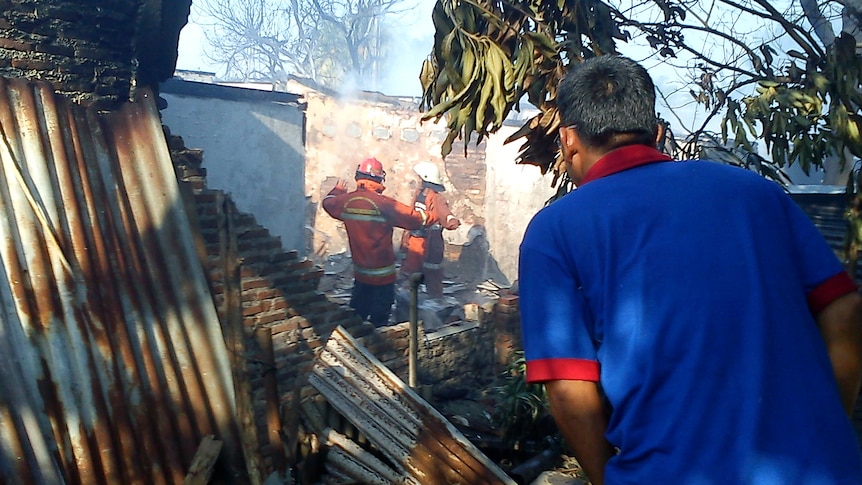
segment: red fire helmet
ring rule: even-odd
[[[380,161],[372,157],[366,159],[359,164],[355,172],[384,180],[386,174]]]

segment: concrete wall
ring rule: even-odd
[[[397,98],[372,95],[364,99],[354,98],[344,99],[308,90],[304,95],[307,102],[306,179],[306,193],[309,199],[309,225],[313,230],[310,247],[312,253],[319,257],[348,251],[347,238],[341,222],[332,219],[320,207],[320,201],[339,179],[347,180],[352,191],[355,170],[359,162],[368,157],[376,157],[382,162],[387,173],[384,194],[407,204],[411,203],[419,182],[412,170],[413,165],[421,161],[435,162],[440,168],[446,190],[445,195],[454,214],[463,220],[464,226],[457,231],[444,231],[444,237],[465,239],[469,228],[482,213],[483,207],[467,194],[456,177],[461,173],[449,171],[450,159],[444,163],[440,155],[440,145],[445,135],[445,127],[429,123],[420,123],[421,114],[415,102]],[[400,241],[402,231],[398,228],[394,235],[395,242]]]
[[[465,148],[463,140],[457,140],[445,161],[440,155],[440,146],[447,133],[443,123],[420,122],[421,114],[415,100],[364,93],[363,97],[343,98],[297,85],[288,86],[305,102],[305,139],[303,144],[297,126],[278,126],[279,122],[261,123],[258,116],[247,114],[266,108],[276,112],[287,108],[259,100],[290,94],[172,80],[162,84],[162,95],[169,103],[162,116],[173,133],[184,137],[187,146],[205,149],[209,186],[231,192],[240,210],[254,214],[265,228],[282,237],[284,246],[319,261],[328,256],[349,251],[343,224],[329,217],[320,207],[320,201],[339,179],[346,179],[352,188],[355,168],[362,159],[372,156],[382,160],[387,174],[385,194],[409,205],[419,184],[411,166],[421,161],[430,161],[440,166],[447,198],[453,213],[462,220],[462,226],[456,231],[444,231],[449,276],[458,273],[466,283],[492,278],[501,283],[512,283],[517,277],[518,248],[528,221],[552,194],[551,175],[542,176],[537,167],[515,164],[521,143],[503,144],[517,126],[506,126],[477,145],[474,138]],[[287,145],[300,147],[284,155],[275,147],[285,144],[284,136],[291,138]],[[258,95],[259,101],[220,99],[228,92],[232,97]],[[403,231],[396,229],[394,239],[397,246]],[[483,235],[476,245],[471,245],[476,234]],[[272,119],[277,115],[267,112],[264,117]],[[208,85],[212,93],[201,91]],[[305,216],[304,226],[297,221]]]
[[[485,211],[487,219],[486,232],[492,258],[496,261],[501,272],[512,282],[517,278],[518,249],[526,227],[533,215],[540,210],[555,191],[551,186],[552,174],[542,175],[538,167],[531,165],[520,165],[515,163],[521,142],[517,141],[509,144],[504,144],[505,139],[520,127],[506,125],[488,139],[486,150],[486,190]]]
[[[258,221],[274,235],[280,237],[284,248],[295,249],[304,254],[306,201],[304,196],[305,164],[303,133],[304,114],[294,95],[219,86],[185,81],[171,80],[161,85],[161,95],[168,101],[168,107],[162,111],[163,122],[170,128],[172,134],[182,136],[186,146],[205,149],[206,155],[205,169],[210,186],[230,193],[240,211],[254,214]]]
[[[537,167],[515,164],[520,143],[504,144],[505,139],[518,128],[506,126],[477,145],[474,137],[465,149],[463,140],[456,140],[452,152],[444,160],[440,155],[440,146],[446,135],[445,125],[420,121],[421,113],[415,103],[384,96],[344,99],[306,89],[304,95],[307,102],[306,193],[311,204],[309,226],[314,228],[310,240],[310,252],[320,257],[347,251],[346,234],[341,223],[332,219],[320,209],[319,202],[339,178],[351,181],[357,164],[369,155],[379,158],[387,170],[386,194],[406,203],[411,201],[417,186],[417,179],[412,170],[413,164],[426,159],[440,166],[446,189],[445,196],[454,214],[462,220],[462,226],[457,231],[443,231],[447,245],[446,258],[458,265],[457,271],[469,273],[472,280],[504,277],[509,284],[517,278],[518,248],[527,223],[553,193],[550,175],[542,176]],[[486,240],[484,248],[467,247],[475,234],[482,234]],[[399,240],[401,232],[396,229],[395,240]]]

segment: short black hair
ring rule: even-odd
[[[658,121],[655,110],[655,86],[646,69],[631,59],[616,55],[606,55],[586,60],[573,67],[560,82],[556,99],[562,126],[570,126],[576,130],[583,143],[596,148],[612,148],[616,135],[627,135],[625,144],[642,144],[655,146]]]

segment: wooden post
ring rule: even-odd
[[[273,465],[278,474],[286,471],[286,464],[284,446],[281,438],[282,428],[280,413],[280,400],[277,382],[276,367],[272,338],[272,328],[258,328],[255,333],[261,352],[261,359],[265,369],[263,376],[266,401],[267,434]]]
[[[214,439],[214,435],[207,435],[202,440],[193,458],[192,462],[184,480],[184,485],[205,485],[208,483],[222,446],[222,442]]]

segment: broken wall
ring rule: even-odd
[[[214,297],[221,319],[228,326],[235,320],[245,335],[243,358],[254,418],[245,433],[255,432],[260,452],[250,467],[264,471],[258,476],[264,476],[286,460],[283,451],[296,450],[296,434],[291,431],[299,412],[299,398],[309,396],[306,378],[315,355],[335,328],[341,325],[403,380],[408,380],[408,323],[376,329],[369,323],[363,322],[346,306],[333,303],[316,290],[323,271],[294,250],[288,250],[249,214],[230,210],[232,196],[208,187],[202,150],[187,148],[181,137],[171,134],[168,138],[172,156],[180,178],[191,191],[195,208],[193,222],[202,240],[202,258],[208,271]],[[477,322],[435,337],[421,332],[419,355],[422,384],[441,383],[446,387],[464,388],[490,379],[505,366],[514,349],[520,348],[516,297],[505,297]],[[232,290],[226,265],[232,260],[239,263],[237,287]],[[226,250],[225,228],[232,227],[237,251],[232,257]],[[229,305],[232,292],[239,301],[239,314],[232,317]]]
[[[411,168],[420,161],[432,161],[440,168],[446,190],[444,194],[454,214],[463,221],[460,229],[445,232],[447,274],[465,277],[468,283],[493,278],[506,285],[517,278],[517,252],[526,223],[553,193],[549,176],[543,176],[537,167],[516,164],[520,143],[504,144],[505,138],[515,131],[515,126],[506,126],[477,145],[475,137],[465,146],[463,140],[456,140],[451,153],[444,160],[439,153],[447,132],[444,123],[422,122],[416,98],[398,98],[372,93],[357,93],[352,97],[317,91],[294,81],[286,87],[305,101],[304,189],[293,185],[294,172],[284,174],[281,159],[292,161],[292,148],[274,163],[269,153],[254,154],[263,146],[281,143],[277,138],[299,137],[294,126],[275,128],[267,134],[273,141],[259,140],[246,134],[261,124],[251,112],[253,106],[240,103],[230,108],[221,108],[226,95],[229,99],[254,90],[214,85],[222,94],[206,89],[207,84],[172,79],[162,84],[162,94],[169,102],[164,114],[166,122],[195,146],[208,152],[207,166],[213,185],[232,192],[241,208],[255,214],[273,234],[281,236],[286,246],[319,261],[327,256],[348,252],[348,241],[342,223],[329,217],[320,206],[320,201],[339,179],[347,180],[352,188],[356,166],[370,155],[381,159],[387,172],[385,194],[409,205],[420,183]],[[263,97],[292,96],[280,92],[257,91]],[[299,215],[304,216],[301,238],[296,229]],[[400,242],[402,231],[396,228],[393,238],[396,245]],[[289,180],[267,180],[274,173],[278,177]],[[303,197],[302,208],[297,205],[298,197]]]
[[[342,224],[329,217],[320,207],[319,203],[339,178],[352,181],[356,166],[364,157],[375,156],[382,161],[387,172],[386,194],[406,203],[411,202],[419,183],[411,167],[419,161],[430,160],[440,167],[446,189],[445,196],[453,213],[463,221],[459,230],[443,232],[446,243],[446,258],[452,268],[475,281],[491,278],[505,278],[509,284],[517,278],[517,253],[526,223],[553,193],[549,176],[544,178],[537,167],[516,164],[520,143],[504,144],[505,138],[516,130],[508,125],[477,145],[475,137],[465,146],[463,140],[456,140],[452,151],[444,160],[439,153],[447,132],[444,123],[420,122],[421,114],[415,100],[368,94],[363,98],[340,98],[306,89],[307,110],[306,169],[306,189],[310,205],[310,221],[309,252],[320,257],[347,251],[347,238]],[[400,238],[400,230],[395,231],[396,245]],[[469,247],[479,235],[476,247]]]
[[[254,214],[260,223],[281,240],[285,248],[300,249],[305,248],[305,152],[303,136],[304,114],[296,95],[230,87],[173,79],[161,84],[162,97],[167,101],[167,107],[161,111],[164,121],[174,133],[182,134],[189,146],[205,148],[207,154],[205,170],[211,185],[230,193],[240,211]]]
[[[56,0],[49,2],[30,0],[5,1],[0,16],[0,76],[47,81],[58,92],[77,102],[96,102],[111,106],[132,98],[137,87],[152,86],[171,75],[176,61],[179,32],[188,17],[191,0],[135,0]]]
[[[458,162],[447,160],[444,164],[440,156],[440,145],[445,136],[445,127],[431,123],[419,124],[420,114],[414,100],[372,95],[362,99],[335,97],[309,90],[305,95],[307,103],[306,146],[306,189],[309,201],[309,226],[313,228],[309,243],[309,251],[318,257],[348,251],[347,237],[342,224],[328,216],[320,206],[320,201],[339,179],[348,180],[352,191],[355,169],[364,158],[375,157],[382,162],[387,173],[385,194],[409,205],[420,185],[412,167],[419,161],[432,161],[440,168],[446,190],[444,194],[453,213],[462,219],[463,226],[455,231],[444,231],[444,237],[451,242],[463,242],[471,225],[484,223],[483,186],[463,183],[466,171],[454,169]],[[400,241],[401,231],[396,229],[395,242]],[[477,189],[478,195],[467,191]]]

